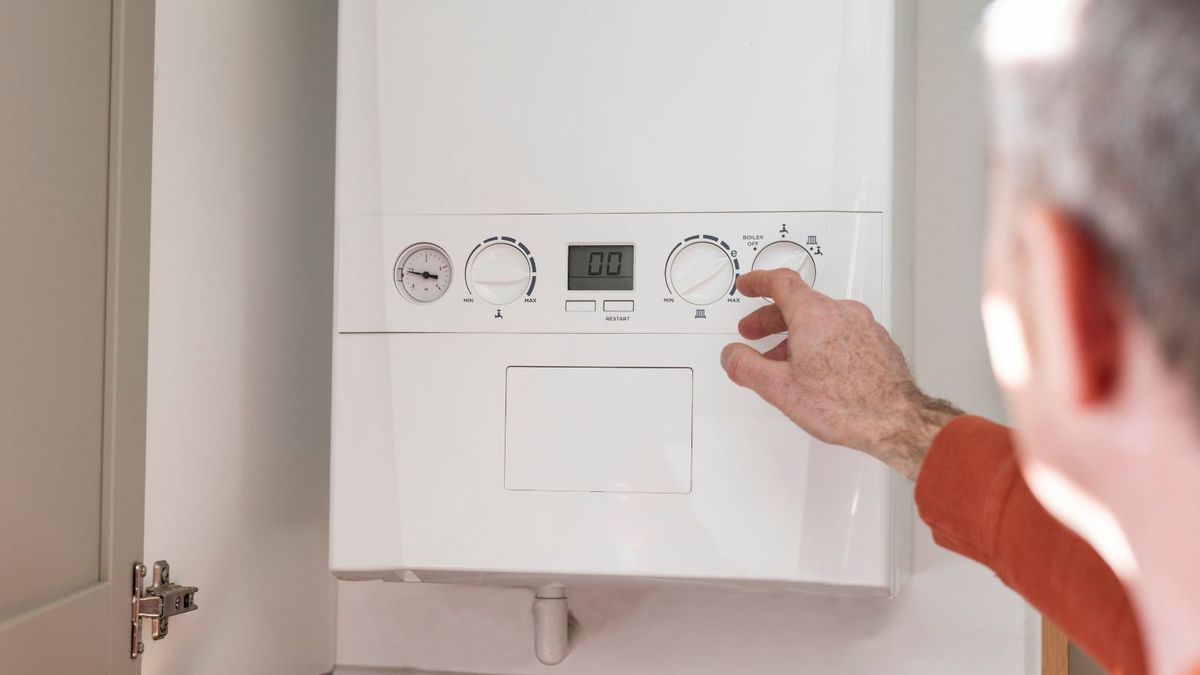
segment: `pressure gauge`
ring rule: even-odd
[[[400,255],[395,265],[394,278],[396,286],[402,295],[417,303],[428,303],[440,299],[450,287],[453,275],[452,264],[448,255],[443,249],[433,244],[422,243],[411,246]]]

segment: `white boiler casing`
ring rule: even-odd
[[[910,488],[882,465],[860,454],[814,441],[754,394],[730,384],[718,363],[722,346],[737,339],[736,321],[764,302],[738,295],[733,279],[755,267],[792,266],[824,294],[863,301],[905,345],[911,316],[909,212],[911,10],[902,0],[341,0],[339,51],[336,297],[333,390],[331,565],[338,577],[496,584],[667,582],[869,595],[894,594],[906,570]]]

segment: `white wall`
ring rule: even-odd
[[[176,581],[200,586],[199,612],[173,620],[169,640],[147,644],[144,673],[179,675],[313,675],[330,671],[333,663],[335,586],[327,568],[329,403],[331,330],[336,3],[332,0],[157,0],[157,17],[153,213],[145,551],[148,559],[168,558]]]
[[[570,603],[583,632],[568,660],[553,669],[540,666],[531,654],[532,622],[527,591],[369,583],[339,584],[338,661],[343,666],[403,667],[489,673],[628,674],[818,673],[830,675],[875,674],[1016,675],[1027,671],[1030,646],[1025,605],[981,567],[936,548],[925,528],[917,529],[913,580],[903,594],[893,602],[667,591],[574,590]],[[917,307],[915,364],[922,383],[930,390],[986,415],[1001,416],[999,401],[988,367],[978,312],[980,254],[985,213],[985,125],[979,64],[972,50],[973,33],[984,0],[921,0],[918,4]]]

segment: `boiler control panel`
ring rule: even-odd
[[[787,268],[796,271],[807,284],[830,296],[857,299],[875,308],[881,307],[882,215],[877,213],[807,212],[771,213],[354,216],[341,219],[339,249],[339,333],[735,333],[738,320],[763,301],[741,297],[736,287],[736,278],[752,270]]]

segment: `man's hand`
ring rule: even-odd
[[[738,280],[738,289],[744,296],[770,298],[774,304],[756,310],[739,322],[739,333],[749,341],[787,332],[786,339],[763,355],[741,342],[725,347],[720,361],[733,382],[753,390],[813,436],[827,443],[853,448],[874,456],[914,480],[929,447],[943,425],[962,413],[945,402],[927,397],[916,386],[901,351],[865,305],[852,301],[837,301],[813,291],[790,269],[749,273]]]

